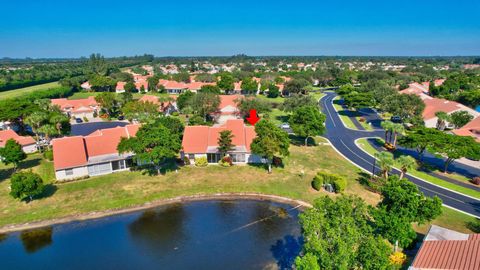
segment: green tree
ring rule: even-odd
[[[272,104],[269,102],[259,98],[242,98],[235,100],[238,109],[243,116],[249,115],[250,110],[255,109],[259,114],[262,113],[270,112],[272,109]]]
[[[115,93],[108,92],[104,92],[96,96],[95,99],[105,111],[109,116],[113,113],[117,105],[117,102]]]
[[[123,106],[121,110],[122,112],[129,121],[135,119],[143,123],[156,118],[160,115],[159,109],[159,105],[151,102],[130,101]]]
[[[174,74],[172,75],[172,79],[178,82],[182,82],[189,83],[190,81],[190,74],[187,72],[179,72],[181,73]]]
[[[457,159],[465,157],[472,159],[480,159],[480,143],[476,142],[474,138],[467,136],[458,136],[444,133],[438,136],[428,147],[427,149],[431,152],[440,157],[446,158],[444,165],[444,172],[446,172],[450,164]]]
[[[396,160],[400,168],[401,173],[400,175],[400,179],[402,179],[404,177],[408,170],[410,170],[415,168],[417,164],[415,159],[414,158],[410,156],[402,155]]]
[[[307,93],[306,88],[310,83],[310,82],[304,79],[293,79],[284,84],[283,95],[288,96],[292,95],[293,94],[298,94],[302,95]]]
[[[437,121],[436,128],[439,130],[444,130],[446,126],[448,121],[450,121],[450,115],[442,111],[438,111],[440,112],[436,112],[435,115],[437,117]]]
[[[243,80],[241,85],[241,89],[245,91],[249,94],[256,94],[256,93],[258,89],[258,84],[253,78],[249,77],[248,77]]]
[[[267,159],[268,171],[270,174],[272,171],[271,163],[274,157],[277,156],[285,157],[289,155],[289,141],[288,134],[284,131],[268,120],[262,119],[255,126],[256,138],[252,141],[251,146],[251,152]]]
[[[11,178],[11,188],[10,195],[14,198],[22,200],[28,198],[31,202],[34,196],[40,195],[44,189],[43,181],[39,175],[30,171],[28,172],[18,172],[13,174]]]
[[[234,84],[235,80],[231,73],[222,73],[220,79],[217,84],[220,89],[224,91],[231,90],[235,89],[234,88]]]
[[[376,228],[380,234],[392,243],[398,242],[401,247],[408,247],[416,237],[416,234],[412,227],[413,222],[421,224],[431,221],[441,214],[442,208],[442,201],[436,196],[431,198],[425,196],[419,191],[417,186],[406,179],[400,179],[396,176],[392,176],[382,188],[381,192],[382,196],[382,200],[372,212],[375,222]]]
[[[134,83],[132,82],[127,82],[124,86],[124,90],[127,92],[131,93],[136,91],[136,87]]]
[[[220,104],[220,99],[218,95],[210,93],[199,93],[195,95],[194,95],[191,102],[192,109],[198,114],[204,117],[205,121],[206,121],[208,115],[217,111]]]
[[[27,117],[24,119],[25,123],[31,126],[33,131],[35,133],[37,143],[39,141],[39,137],[38,130],[42,125],[48,118],[48,113],[44,111],[35,111]]]
[[[6,142],[4,147],[0,148],[0,161],[6,165],[13,164],[14,166],[14,171],[16,170],[19,164],[22,160],[26,159],[27,156],[23,150],[21,145],[16,141],[14,139],[10,139]]]
[[[410,132],[408,132],[406,136],[401,137],[399,140],[399,144],[405,147],[410,148],[416,149],[417,153],[418,153],[420,162],[422,162],[424,154],[426,150],[429,146],[433,145],[434,141],[435,141],[443,137],[444,134],[436,129],[430,128],[420,127],[416,128]]]
[[[279,96],[280,94],[279,87],[277,87],[277,86],[273,84],[269,84],[268,87],[268,92],[267,97],[270,98],[275,98]]]
[[[453,112],[450,116],[451,123],[457,128],[461,128],[462,127],[468,123],[473,119],[473,116],[469,113],[466,111],[455,111],[457,112]]]
[[[90,84],[92,89],[97,92],[111,92],[115,90],[116,86],[116,81],[113,79],[109,77],[97,75],[94,75],[89,81]]]
[[[396,94],[385,97],[380,105],[381,109],[393,115],[401,117],[402,120],[413,124],[417,124],[423,121],[421,118],[421,116],[425,108],[425,104],[420,97],[415,95],[403,94]]]
[[[300,107],[307,106],[317,106],[317,101],[312,98],[311,96],[305,95],[306,96],[300,95],[291,95],[291,96],[285,99],[283,105],[283,110],[287,112],[292,112],[296,109]]]
[[[44,135],[45,139],[48,143],[47,144],[47,148],[50,148],[50,141],[54,136],[59,135],[57,127],[53,124],[48,123],[50,124],[45,124],[41,126],[38,130],[39,133]]]
[[[307,146],[308,138],[314,138],[314,136],[322,135],[325,130],[324,124],[327,117],[319,111],[317,107],[309,106],[302,106],[304,107],[297,108],[289,118],[289,122],[290,126],[296,135],[303,137],[305,137],[305,146]]]
[[[307,209],[304,213],[300,214],[300,221],[304,238],[303,255],[297,257],[295,263],[298,270],[323,269],[387,269],[389,265],[388,257],[391,252],[389,247],[384,240],[374,235],[374,231],[370,224],[370,218],[368,207],[363,200],[357,197],[349,196],[341,196],[334,200],[327,196],[314,200],[313,208]]]
[[[192,105],[191,104],[192,100],[195,94],[192,92],[187,90],[179,95],[177,98],[177,105],[181,112],[184,108],[185,108]]]
[[[208,93],[217,94],[217,95],[221,93],[221,90],[218,86],[214,85],[203,85],[199,91],[201,93]]]
[[[117,148],[120,153],[133,152],[135,155],[137,160],[143,163],[147,163],[151,162],[160,174],[161,164],[169,159],[175,158],[178,154],[181,148],[181,141],[179,135],[175,132],[166,127],[159,120],[154,122],[143,124],[134,137],[126,138],[122,138]]]
[[[220,132],[217,144],[218,144],[218,151],[222,154],[220,155],[224,156],[228,153],[227,152],[231,151],[235,149],[235,145],[232,142],[234,135],[233,135],[231,130],[224,130]]]
[[[392,169],[394,162],[393,154],[389,152],[384,151],[382,152],[375,153],[375,158],[377,159],[378,165],[380,168],[385,179],[388,179],[389,171]]]
[[[393,141],[392,143],[393,147],[396,147],[397,142],[397,138],[399,134],[403,134],[405,130],[403,124],[397,123],[393,123],[391,127],[391,133],[393,133]]]
[[[385,131],[385,143],[390,143],[392,136],[392,132],[394,123],[390,121],[383,121],[381,122],[381,126]]]

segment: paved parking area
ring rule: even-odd
[[[119,126],[123,127],[129,123],[126,121],[115,121],[107,122],[103,121],[101,122],[92,122],[76,124],[72,124],[71,129],[71,135],[76,136],[85,136],[90,134],[94,132],[99,129],[113,128]]]

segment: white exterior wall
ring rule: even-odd
[[[266,161],[262,158],[259,156],[254,154],[250,154],[246,153],[245,156],[245,161],[247,162],[234,162],[234,164],[238,164],[257,163],[266,163]],[[207,154],[205,153],[200,153],[194,154],[193,153],[194,157],[192,160],[187,153],[182,153],[182,159],[185,157],[189,157],[190,164],[194,165],[195,163],[195,158],[204,157],[207,158]]]
[[[88,119],[92,119],[94,118],[93,115],[95,113],[91,112],[83,112],[81,113],[71,113],[71,117],[72,116],[76,118],[81,118],[83,120],[84,116],[85,117]]]
[[[59,180],[66,180],[78,178],[88,176],[88,170],[86,166],[82,167],[72,168],[73,172],[73,174],[71,175],[66,175],[65,169],[63,170],[57,170],[55,171],[56,179]]]
[[[426,127],[429,128],[436,128],[436,126],[438,119],[439,118],[435,117],[430,119],[424,120],[425,124]]]
[[[29,153],[33,153],[37,151],[36,144],[30,144],[32,145],[28,145],[22,146],[23,151],[28,154]]]

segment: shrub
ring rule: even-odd
[[[48,160],[51,161],[53,161],[53,151],[51,150],[47,150],[43,153],[43,157]]]
[[[336,193],[340,193],[344,191],[347,185],[347,182],[345,178],[338,176],[336,176],[336,179],[334,179],[332,184],[334,187]]]
[[[94,118],[98,117],[98,115],[97,111],[94,111],[93,116]]]
[[[336,174],[332,174],[324,172],[318,172],[313,181],[312,184],[312,185],[316,184],[314,183],[313,182],[318,181],[318,185],[319,187],[325,184],[331,184],[334,188],[336,193],[340,193],[344,191],[347,185],[347,181],[343,177]],[[314,188],[318,190],[318,189],[314,187]]]
[[[364,117],[360,117],[359,120],[359,122],[366,122],[366,119]]]
[[[44,188],[43,182],[41,178],[38,174],[28,171],[30,172],[18,172],[13,174],[11,178],[11,188],[10,195],[15,198],[22,200],[27,198],[31,201],[35,196],[39,195],[43,192]]]
[[[183,158],[184,165],[191,165],[190,159],[186,156]]]
[[[392,253],[389,258],[391,264],[395,265],[399,265],[399,266],[404,264],[406,260],[406,255],[403,253],[398,251],[393,253]]]
[[[173,111],[171,115],[174,116],[179,116],[179,112],[175,111],[174,112]]]
[[[220,165],[224,167],[229,167],[233,165],[233,162],[230,156],[226,156],[222,158],[219,162]]]
[[[312,186],[315,190],[319,191],[323,185],[323,178],[317,175],[313,178],[312,185]]]
[[[207,158],[205,157],[197,157],[199,158],[195,158],[195,166],[200,167],[206,167],[208,164]]]
[[[272,162],[275,167],[281,167],[283,166],[283,162],[281,158],[279,157],[273,157]]]
[[[480,176],[476,176],[478,177],[473,177],[471,181],[471,183],[475,184],[476,185],[480,185]]]
[[[88,118],[87,117],[83,117],[83,121],[85,122],[89,122]]]

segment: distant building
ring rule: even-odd
[[[443,270],[447,269],[464,270],[476,270],[480,269],[480,234],[465,234],[461,233],[434,225],[432,225],[428,233],[425,237],[421,246],[409,270]]]
[[[208,126],[186,126],[182,143],[182,158],[188,158],[193,165],[196,158],[203,157],[207,158],[208,163],[215,164],[219,162],[222,157],[218,150],[218,140],[220,132],[224,130],[231,130],[233,135],[232,143],[235,145],[235,149],[228,153],[235,164],[258,163],[263,163],[263,158],[251,153],[250,145],[256,136],[256,134],[253,126],[245,126],[243,120],[239,119],[234,120],[233,119],[226,121],[225,125],[212,127]]]
[[[125,92],[125,88],[124,88],[126,84],[126,82],[123,82],[119,81],[118,83],[117,81],[116,88],[116,93],[123,93]]]
[[[10,129],[8,130],[1,130],[0,133],[0,147],[3,148],[8,140],[13,139],[22,146],[22,150],[26,153],[32,153],[37,151],[37,147],[36,142],[31,136],[21,136],[19,135],[14,131]]]
[[[87,136],[82,136],[66,137],[52,140],[55,174],[57,180],[63,180],[74,179],[89,176],[93,176],[128,170],[133,164],[133,153],[118,154],[117,147],[122,137],[127,138],[135,136],[140,126],[138,125],[126,125],[128,126],[98,130]]]
[[[87,80],[86,82],[85,82],[81,84],[81,88],[85,90],[91,90],[91,86]]]
[[[57,106],[66,114],[70,117],[78,118],[82,118],[84,117],[89,118],[93,118],[94,114],[99,112],[100,108],[99,104],[96,102],[95,97],[91,96],[84,99],[79,99],[71,100],[64,98],[55,99],[51,99],[51,104]]]
[[[170,94],[180,94],[188,90],[195,93],[200,90],[202,86],[207,85],[216,85],[216,83],[194,82],[187,83],[170,80],[160,79],[159,81],[159,85],[163,86],[169,95]]]

